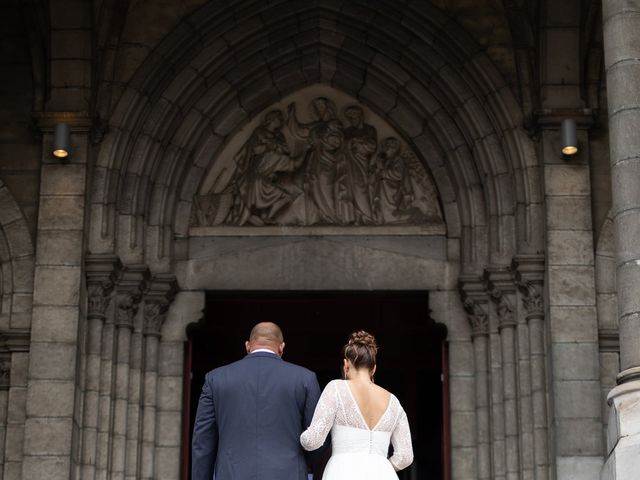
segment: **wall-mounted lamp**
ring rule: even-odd
[[[58,123],[55,127],[54,135],[53,148],[53,155],[58,158],[63,159],[67,159],[70,153],[71,148],[70,135],[70,129],[68,124],[62,123]]]
[[[575,155],[578,151],[578,145],[576,129],[576,122],[572,119],[564,119],[561,124],[561,145],[562,153],[568,156]]]

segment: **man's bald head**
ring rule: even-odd
[[[279,326],[272,322],[260,322],[253,327],[250,334],[249,340],[246,345],[248,352],[261,348],[266,348],[271,350],[280,355],[281,355],[284,347],[284,341],[282,331]]]

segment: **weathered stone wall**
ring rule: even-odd
[[[183,356],[186,325],[200,317],[206,289],[221,288],[406,288],[429,289],[433,317],[449,328],[451,389],[451,463],[453,480],[596,479],[604,455],[602,397],[615,383],[619,366],[613,245],[606,127],[593,128],[595,109],[606,115],[600,76],[598,18],[580,2],[500,2],[459,0],[424,2],[260,1],[106,1],[95,5],[79,0],[51,0],[48,11],[40,2],[3,3],[0,9],[1,69],[14,73],[0,78],[0,253],[2,264],[0,324],[0,439],[1,478],[177,479],[180,466]],[[189,229],[193,200],[216,159],[265,108],[316,83],[347,94],[392,127],[420,159],[436,185],[445,223],[435,235],[369,235],[365,229],[340,236],[340,225],[308,235],[281,231],[224,234]],[[63,118],[72,124],[75,155],[68,165],[54,164],[48,154],[52,126]],[[562,158],[558,152],[558,123],[564,115],[578,119],[581,151],[577,159]],[[176,286],[181,290],[170,306]]]

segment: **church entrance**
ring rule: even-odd
[[[316,372],[321,388],[341,374],[341,348],[353,330],[364,329],[375,335],[379,345],[376,382],[396,394],[406,411],[411,425],[415,458],[413,465],[400,474],[401,479],[448,480],[448,450],[442,446],[448,444],[447,388],[446,327],[429,319],[428,292],[306,292],[208,292],[203,320],[188,327],[185,369],[185,412],[183,434],[183,479],[189,476],[190,439],[198,401],[205,375],[209,370],[239,359],[245,354],[244,344],[253,325],[259,321],[274,321],[282,327],[286,344],[283,359],[304,366]]]

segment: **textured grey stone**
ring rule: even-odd
[[[555,306],[551,305],[549,312],[551,333],[555,342],[597,342],[597,322],[599,317],[596,316],[596,309],[592,306]]]
[[[67,456],[25,456],[24,463],[22,472],[23,478],[29,478],[33,479],[40,478],[46,478],[49,480],[68,480],[70,468],[70,458]]]
[[[63,266],[80,266],[82,261],[82,236],[74,231],[55,230],[47,231],[39,231],[37,243],[37,255],[36,260],[38,264],[42,264]]]
[[[568,230],[590,230],[591,226],[591,217],[590,200],[588,196],[574,197],[567,197],[562,196],[558,197],[547,197],[547,225],[549,229]]]
[[[54,343],[40,343],[32,342],[31,346],[30,371],[30,379],[53,380],[73,380],[75,376],[76,346],[72,344]],[[61,399],[50,398],[50,402],[56,402]]]
[[[620,5],[611,4],[606,11],[612,13],[608,16],[605,16],[604,40],[605,62],[605,67],[607,70],[613,65],[628,59],[634,59],[640,57],[640,41],[634,33],[638,31],[640,23],[637,13],[632,10],[625,11],[629,4],[625,3],[624,8]]]
[[[544,186],[546,195],[590,195],[590,190],[589,167],[581,165],[553,164],[544,166],[545,178]]]
[[[603,464],[603,460],[601,455],[596,454],[591,456],[584,455],[574,456],[564,456],[558,457],[557,462],[558,478],[570,480],[600,480],[600,471]]]
[[[398,98],[396,105],[389,113],[389,117],[394,121],[399,128],[411,137],[415,137],[419,135],[423,132],[423,119],[417,111],[414,106],[405,100]]]
[[[616,228],[616,260],[618,264],[627,263],[625,268],[629,269],[633,268],[633,263],[640,258],[640,246],[638,240],[640,233],[640,206],[636,209],[627,211],[616,216],[615,220]],[[640,269],[640,265],[635,264],[635,267]]]
[[[640,107],[633,107],[629,109],[619,111],[610,115],[609,120],[609,137],[611,149],[611,160],[613,164],[623,160],[637,157],[640,150],[640,139],[637,133],[638,125],[640,121]],[[615,202],[616,196],[613,197]]]
[[[39,267],[36,272],[35,279],[34,304],[41,305],[74,306],[78,304],[80,284],[80,269],[76,267]]]
[[[562,381],[555,384],[554,389],[555,415],[557,419],[572,418],[593,418],[600,421],[602,407],[599,394],[600,390],[600,386],[599,381]]]
[[[459,447],[473,447],[476,440],[476,436],[475,432],[476,428],[476,420],[475,412],[452,412],[450,417],[451,429],[457,433],[456,437],[452,439],[451,448]]]
[[[18,206],[9,191],[5,186],[0,189],[0,224],[6,224],[17,220],[22,218],[22,214]]]
[[[445,285],[447,281],[447,267],[443,262],[446,246],[442,238],[431,240],[439,249],[430,250],[426,239],[374,238],[357,241],[353,238],[330,237],[326,239],[295,237],[239,239],[229,238],[192,240],[191,249],[196,255],[192,261],[184,264],[181,283],[188,289],[209,288],[233,289],[238,288],[267,288],[350,289],[354,288],[393,289],[429,288],[429,285]],[[262,265],[262,269],[254,270],[253,265]],[[221,272],[236,272],[231,277]]]
[[[640,265],[632,263],[619,266],[617,270],[617,283],[618,297],[619,313],[620,317],[631,313],[640,312],[640,296],[638,296],[638,287],[640,280]]]
[[[67,197],[61,196],[47,196],[41,198],[39,216],[39,228],[46,229],[69,230],[81,230],[84,222],[84,198],[81,196],[71,196]]]
[[[74,404],[74,397],[75,387],[73,381],[32,380],[29,384],[27,391],[27,415],[30,417],[69,417],[73,414]],[[52,403],[51,399],[56,399]]]
[[[613,198],[613,207],[611,212],[614,217],[621,211],[633,208],[640,208],[640,194],[637,188],[634,188],[632,181],[640,174],[640,158],[636,158],[617,163],[612,167],[611,174]]]
[[[547,233],[549,265],[594,265],[593,250],[593,236],[591,232],[586,230],[549,230]]]
[[[602,458],[603,444],[602,432],[603,426],[602,422],[598,414],[598,418],[560,418],[556,420],[556,438],[563,440],[557,443],[557,452],[558,456],[576,455],[586,456],[593,455]]]
[[[32,341],[73,342],[77,340],[77,328],[79,311],[77,306],[66,307],[64,306],[35,306],[33,309],[33,325]]]
[[[28,418],[25,424],[25,450],[31,454],[35,455],[62,456],[69,454],[71,445],[71,418]],[[53,478],[48,475],[45,478]]]
[[[376,76],[368,74],[366,77],[364,84],[358,93],[358,97],[367,103],[374,106],[379,110],[383,112],[389,112],[396,104],[396,91],[394,86],[389,83],[382,80]]]
[[[89,87],[91,83],[91,65],[88,60],[72,59],[66,59],[62,60],[56,59],[51,59],[51,85],[54,87],[59,87],[67,89],[71,87]]]
[[[594,282],[593,267],[583,266],[559,267],[551,266],[549,269],[549,283],[550,299],[551,305],[557,306],[588,305],[588,306],[595,305],[595,289]]]
[[[217,109],[215,113],[213,114],[212,123],[215,133],[222,136],[226,136],[236,128],[247,117],[247,113],[242,109],[236,98],[232,98],[226,103]]]

